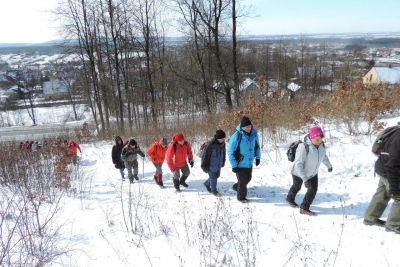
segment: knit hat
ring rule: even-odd
[[[182,133],[178,133],[174,135],[174,140],[177,142],[185,140],[184,135]]]
[[[226,137],[226,135],[224,131],[222,130],[217,130],[215,135],[215,139],[222,139]]]
[[[133,139],[132,138],[129,142],[129,145],[132,146],[136,146],[137,144],[137,142]]]
[[[319,137],[324,137],[324,134],[322,130],[319,126],[314,126],[316,127],[312,127],[309,132],[309,138],[311,139],[321,136]]]
[[[163,146],[167,146],[168,144],[167,139],[166,138],[162,138],[160,142],[160,145]]]
[[[240,127],[244,127],[249,125],[253,125],[252,124],[249,118],[245,116],[243,116],[241,120]]]

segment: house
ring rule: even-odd
[[[390,64],[386,67],[373,67],[363,78],[363,83],[372,83],[376,84],[380,83],[399,84],[400,84],[400,67],[392,67]]]

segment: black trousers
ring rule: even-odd
[[[247,186],[250,181],[251,181],[252,175],[252,168],[238,168],[236,175],[238,182],[233,185],[233,188],[235,188],[237,192],[237,198],[238,200],[242,200],[246,198],[247,196]]]
[[[304,197],[303,201],[300,206],[300,208],[307,210],[308,210],[314,199],[318,190],[318,174],[306,181],[304,184],[307,189],[307,191]],[[295,197],[302,187],[303,181],[300,177],[293,175],[292,176],[293,180],[293,184],[289,191],[286,199],[291,202],[295,202]]]

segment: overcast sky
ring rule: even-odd
[[[400,32],[400,0],[322,0],[241,0],[248,5],[252,4],[260,17],[248,20],[246,24],[241,26],[241,34],[277,34],[281,35],[296,34],[328,33],[371,32]],[[0,43],[32,43],[43,42],[58,39],[52,20],[52,15],[43,11],[55,7],[57,0],[0,0]]]

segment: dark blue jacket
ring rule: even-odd
[[[226,146],[224,141],[222,144],[217,141],[214,136],[210,141],[206,142],[203,149],[204,153],[202,153],[201,167],[203,171],[207,173],[210,172],[216,172],[220,171],[223,166],[224,166],[226,158]]]

